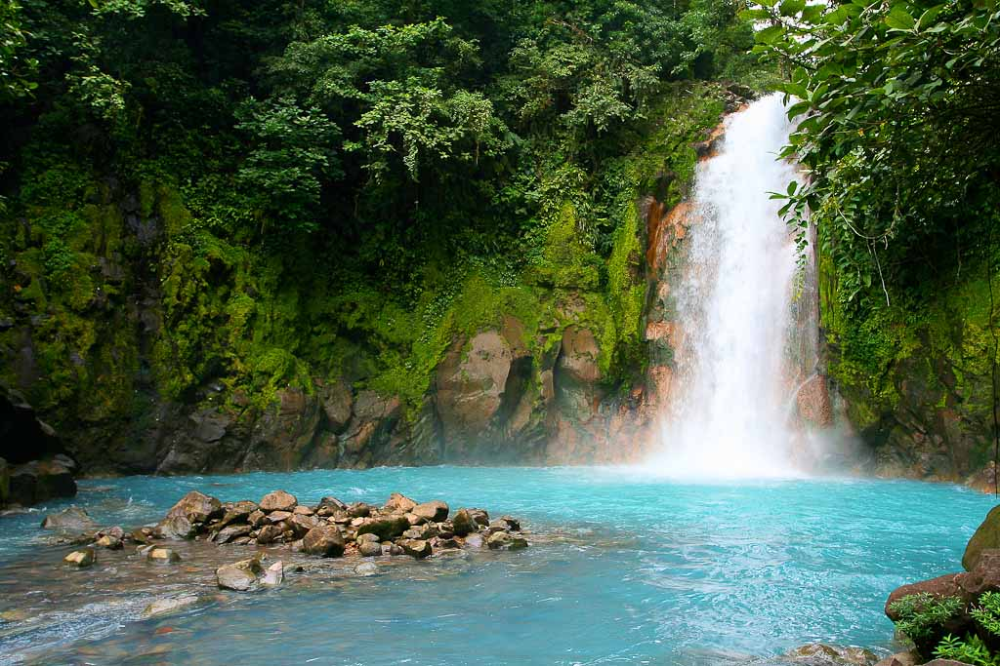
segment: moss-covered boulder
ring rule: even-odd
[[[1000,505],[991,510],[968,543],[962,559],[962,565],[968,571],[974,570],[980,559],[981,554],[985,551],[1000,548]]]

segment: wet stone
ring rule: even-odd
[[[422,559],[428,557],[432,552],[432,546],[426,541],[418,539],[403,539],[397,543],[406,554],[417,559]]]
[[[185,595],[181,596],[158,599],[147,605],[142,614],[142,618],[148,618],[167,615],[187,610],[197,605],[201,602],[201,598],[195,595]]]
[[[80,550],[74,551],[65,556],[64,562],[78,568],[84,568],[92,566],[96,561],[96,551],[92,548],[85,548]]]
[[[159,564],[174,564],[180,562],[182,558],[177,552],[171,549],[155,547],[148,551],[147,555],[147,559],[151,562]]]
[[[283,583],[284,578],[283,569],[283,562],[279,560],[268,567],[265,571],[260,583],[265,586],[277,586]]]

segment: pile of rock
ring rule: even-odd
[[[162,541],[201,539],[217,544],[280,547],[322,557],[361,556],[409,556],[420,560],[437,552],[469,547],[496,550],[516,550],[529,547],[519,520],[508,515],[491,521],[486,509],[462,508],[452,515],[447,503],[437,500],[421,503],[395,492],[382,507],[359,502],[347,504],[334,497],[324,497],[316,506],[301,505],[293,494],[277,489],[258,501],[223,502],[195,490],[182,497],[156,526],[138,528],[127,534],[119,527],[97,530],[84,510],[72,509],[47,517],[42,527],[79,535],[73,541],[90,546],[67,556],[66,562],[83,568],[96,562],[96,549],[118,550],[127,542],[138,544],[140,552],[152,562],[175,563],[181,556],[157,543]],[[280,583],[283,576],[280,560],[265,570],[261,556],[221,567],[216,571],[220,588],[246,590]]]
[[[528,546],[517,519],[507,516],[491,521],[485,509],[462,508],[450,518],[449,505],[439,500],[420,503],[395,492],[381,508],[361,502],[347,504],[334,497],[325,497],[315,506],[300,505],[295,496],[280,489],[265,495],[258,504],[248,500],[224,503],[194,490],[181,499],[155,528],[145,528],[132,534],[136,540],[204,538],[217,544],[262,545],[285,544],[309,554],[330,557],[358,554],[363,556],[408,555],[420,559],[438,550],[484,545],[491,549],[514,550]]]

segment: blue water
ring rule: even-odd
[[[732,664],[775,655],[812,641],[892,649],[892,626],[882,613],[887,594],[901,584],[957,570],[964,545],[994,500],[957,486],[874,480],[804,480],[716,485],[684,485],[620,470],[583,468],[505,469],[441,467],[173,478],[136,477],[84,481],[75,504],[84,506],[101,522],[132,526],[156,520],[186,491],[197,488],[225,500],[258,499],[269,490],[284,488],[308,503],[330,494],[347,501],[383,502],[393,490],[420,500],[442,498],[453,507],[478,506],[521,517],[535,536],[528,551],[391,563],[379,577],[352,577],[342,561],[329,563],[330,575],[292,575],[281,589],[242,595],[213,593],[213,601],[184,615],[138,621],[134,603],[114,604],[114,592],[102,591],[96,569],[77,573],[92,586],[89,598],[55,604],[102,602],[71,614],[49,613],[29,632],[22,618],[0,625],[0,663],[299,664],[417,665],[488,664]],[[29,592],[13,583],[51,564],[39,563],[39,552],[59,547],[38,544],[41,513],[67,505],[57,503],[36,512],[0,518],[0,582],[28,602],[47,593],[42,582]],[[21,603],[4,591],[8,608]]]

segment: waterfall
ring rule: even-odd
[[[791,459],[793,439],[786,408],[790,387],[797,380],[787,361],[797,252],[784,221],[777,215],[781,202],[769,200],[768,192],[784,192],[795,175],[794,166],[776,157],[790,130],[780,95],[771,95],[726,118],[724,142],[719,154],[699,164],[688,222],[690,229],[682,267],[665,308],[678,332],[675,337],[673,390],[666,404],[652,467],[659,473],[681,477],[769,477],[794,475]]]

